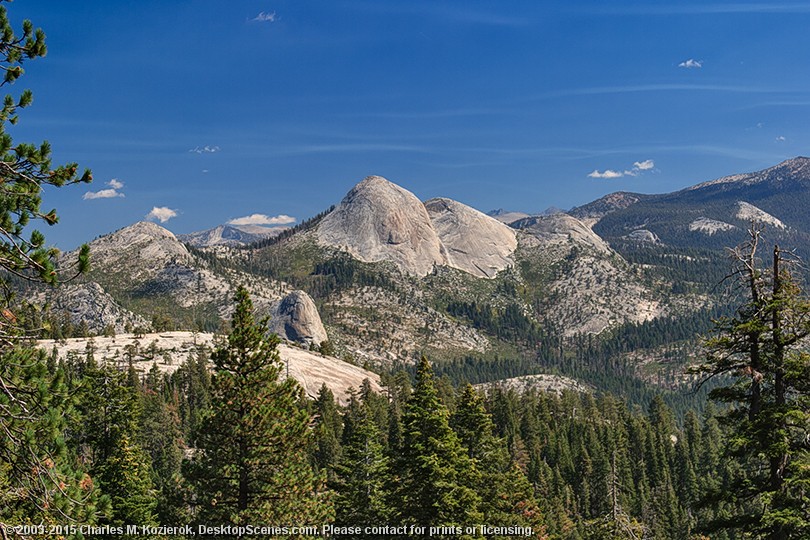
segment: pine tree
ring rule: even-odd
[[[315,449],[314,458],[318,469],[330,474],[334,468],[340,456],[341,446],[340,442],[343,422],[341,417],[333,394],[325,384],[323,384],[314,403],[315,423]]]
[[[459,442],[458,438],[449,425],[447,409],[439,399],[430,364],[423,356],[418,366],[415,390],[405,405],[403,416],[403,443],[395,464],[394,489],[390,505],[395,511],[394,519],[402,523],[423,526],[461,526],[481,523],[480,499],[473,489],[469,487],[467,479],[477,473],[473,463]]]
[[[0,377],[5,387],[0,393],[0,408],[3,412],[0,419],[0,522],[7,524],[32,523],[69,524],[94,522],[107,506],[92,478],[81,464],[65,437],[65,433],[76,425],[76,417],[69,391],[65,383],[65,371],[59,368],[53,376],[48,375],[44,352],[27,349],[14,349],[2,353],[0,360]],[[17,392],[13,395],[5,389],[13,389]]]
[[[97,480],[102,491],[110,499],[112,506],[103,521],[110,524],[155,525],[156,496],[151,470],[151,460],[137,441],[140,435],[142,408],[138,389],[130,386],[130,376],[109,364],[98,366],[91,356],[83,367],[84,376],[77,391],[80,401],[78,407],[81,413],[81,428],[75,432],[76,444],[83,449],[85,459],[90,463],[92,476]]]
[[[727,444],[727,456],[741,466],[737,477],[715,495],[720,503],[733,504],[738,508],[734,515],[724,520],[718,518],[716,526],[738,529],[770,539],[804,538],[810,535],[810,451],[807,442],[810,431],[810,356],[799,345],[810,333],[810,299],[805,297],[788,265],[789,253],[774,246],[771,270],[764,271],[757,253],[762,229],[752,225],[749,242],[735,250],[735,278],[747,296],[734,317],[718,321],[715,335],[705,343],[708,351],[707,361],[699,370],[712,376],[725,375],[731,377],[732,383],[713,390],[709,397],[731,404],[725,418],[733,430]]]
[[[59,220],[55,210],[41,211],[43,185],[58,187],[91,180],[90,171],[78,176],[76,163],[52,168],[50,144],[14,143],[6,127],[17,124],[19,111],[32,103],[32,93],[26,89],[17,97],[7,94],[0,109],[0,182],[3,188],[0,198],[0,310],[0,482],[0,521],[5,523],[30,522],[67,523],[94,519],[98,508],[92,481],[75,461],[65,443],[64,433],[72,413],[70,399],[66,396],[63,375],[48,372],[45,361],[32,350],[21,347],[26,325],[24,310],[12,304],[9,281],[14,278],[55,284],[62,278],[56,271],[57,249],[46,247],[44,235],[37,230],[29,231],[27,227],[33,219],[51,226]],[[0,70],[3,74],[0,86],[11,85],[23,75],[23,63],[46,55],[45,33],[26,19],[22,25],[22,34],[17,34],[11,24],[4,6],[0,6]],[[83,245],[76,260],[76,270],[83,273],[88,267],[88,248]]]
[[[323,477],[315,473],[309,459],[313,443],[309,413],[302,403],[302,391],[294,379],[279,380],[281,365],[277,351],[278,337],[268,335],[266,318],[255,322],[252,303],[245,288],[240,286],[235,297],[236,306],[227,342],[212,354],[215,370],[212,380],[211,413],[203,422],[198,434],[196,455],[189,465],[188,474],[195,489],[198,518],[201,523],[293,525],[326,523],[331,516],[332,509],[325,490]]]

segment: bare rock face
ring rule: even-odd
[[[424,203],[433,225],[446,251],[449,266],[462,270],[478,277],[494,278],[498,271],[503,270],[514,263],[512,256],[518,244],[515,231],[499,221],[457,201],[445,198],[434,198]]]
[[[104,363],[123,357],[125,350],[137,342],[144,345],[134,359],[133,366],[138,373],[147,373],[155,364],[163,373],[174,373],[198,346],[216,347],[215,336],[209,333],[175,332],[164,332],[136,336],[132,334],[119,334],[115,337],[75,338],[62,341],[50,340],[37,341],[37,347],[49,352],[55,349],[60,360],[73,355],[83,356],[91,343],[97,361]],[[336,358],[282,344],[278,348],[281,364],[280,379],[288,375],[296,380],[310,397],[315,398],[324,384],[332,391],[339,402],[346,405],[353,394],[349,392],[348,388],[360,389],[367,378],[372,390],[382,393],[379,375]],[[154,344],[159,362],[144,353],[148,344]]]
[[[511,225],[530,234],[545,244],[551,245],[570,242],[581,245],[585,245],[602,254],[610,254],[611,250],[607,243],[586,225],[578,219],[566,214],[555,214],[547,216],[536,216],[517,221]]]
[[[308,344],[318,345],[328,339],[327,335],[316,307],[310,296],[305,291],[295,290],[281,300],[271,321],[271,330],[280,336],[292,341]]]
[[[141,221],[97,239],[90,243],[92,259],[103,261],[107,264],[125,270],[129,270],[136,274],[147,274],[163,268],[168,264],[187,264],[192,260],[188,251],[172,232],[154,223]],[[139,260],[137,265],[132,264],[133,255]]]
[[[425,208],[415,195],[379,176],[369,176],[353,188],[333,211],[325,217],[318,227],[317,236],[321,244],[345,250],[358,259],[365,262],[391,261],[405,273],[425,277],[433,268],[434,264],[448,264],[447,256]]]
[[[148,327],[147,321],[142,317],[127,310],[122,307],[95,282],[66,284],[54,289],[48,289],[35,295],[34,300],[50,302],[52,311],[67,313],[72,323],[77,326],[84,322],[91,332],[99,334],[109,327],[113,328],[117,333],[123,332],[127,326],[136,326]]]

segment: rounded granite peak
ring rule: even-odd
[[[115,234],[126,232],[136,234],[146,234],[158,237],[172,239],[176,240],[176,236],[172,232],[156,223],[149,221],[139,221],[129,226],[121,229],[112,234]]]
[[[380,176],[369,176],[352,188],[337,207],[322,220],[317,229],[318,241],[322,244],[347,251],[356,258],[365,262],[391,261],[406,274],[423,276],[432,271],[434,265],[448,264],[446,254],[427,212],[421,201],[412,193]]]
[[[440,197],[428,200],[424,204],[434,227],[447,253],[449,266],[459,269],[478,277],[491,278],[514,263],[513,254],[517,247],[516,232],[505,224],[473,208],[452,199]]]

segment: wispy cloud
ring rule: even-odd
[[[646,5],[642,3],[628,6],[599,6],[598,11],[602,13],[631,14],[684,15],[719,14],[772,13],[810,13],[810,6],[805,2],[775,2],[771,3],[757,2],[694,3],[677,3],[671,2],[663,5]]]
[[[219,146],[213,145],[207,145],[202,147],[198,146],[194,148],[189,150],[188,152],[201,154],[206,153],[215,153],[221,150]]]
[[[150,220],[156,220],[164,223],[169,220],[177,216],[177,211],[166,207],[153,207],[151,211],[145,216],[145,219]]]
[[[108,189],[104,189],[94,192],[90,191],[85,193],[83,196],[83,200],[105,199],[114,198],[125,197],[125,195],[119,191],[124,185],[124,183],[117,179],[112,179],[105,184],[111,187]]]
[[[787,140],[786,137],[779,135],[781,136],[777,136],[775,139],[776,142],[784,142]]]
[[[689,69],[698,69],[703,67],[703,61],[701,61],[690,58],[690,59],[683,61],[677,65],[679,67]]]
[[[294,223],[296,218],[283,214],[276,216],[268,216],[264,214],[260,214],[256,213],[251,215],[233,219],[227,221],[227,224],[238,226],[241,225],[282,225]]]
[[[535,22],[525,16],[516,16],[492,10],[478,10],[466,5],[463,10],[453,6],[444,5],[439,2],[420,3],[396,2],[381,2],[359,1],[353,3],[355,7],[366,12],[374,12],[397,16],[401,15],[418,17],[422,19],[428,17],[432,19],[455,24],[509,27],[523,27],[531,25]]]
[[[668,92],[710,92],[752,94],[782,94],[794,92],[789,89],[773,87],[759,87],[748,85],[741,85],[737,86],[729,85],[697,84],[669,83],[657,84],[632,85],[572,88],[552,91],[530,97],[528,101],[551,99],[579,96],[592,96],[633,93]]]
[[[277,17],[276,12],[266,12],[262,11],[251,20],[257,22],[268,22],[272,23],[277,21]]]
[[[633,162],[633,168],[622,171],[618,171],[609,169],[601,172],[597,169],[588,174],[587,177],[602,179],[613,179],[628,176],[638,176],[645,172],[654,170],[655,164],[651,158],[646,160]]]

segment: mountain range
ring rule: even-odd
[[[810,202],[810,159],[799,157],[762,171],[725,177],[672,193],[651,195],[617,192],[569,211],[528,215],[497,210],[492,217],[447,197],[421,201],[406,189],[376,175],[362,180],[331,210],[280,235],[258,237],[251,231],[219,227],[205,233],[177,236],[154,223],[140,222],[90,242],[93,269],[81,281],[65,288],[35,292],[48,300],[51,313],[61,313],[97,332],[110,325],[118,329],[168,320],[177,329],[218,331],[229,316],[235,286],[246,284],[260,313],[270,316],[274,332],[304,347],[326,347],[331,355],[378,370],[409,364],[424,353],[455,376],[478,382],[550,370],[594,380],[597,358],[629,365],[630,374],[644,382],[674,386],[685,380],[677,367],[695,360],[698,334],[710,328],[709,316],[728,304],[715,287],[729,267],[722,249],[743,242],[752,220],[763,224],[766,239],[805,253],[810,245],[810,219],[805,210]]]

